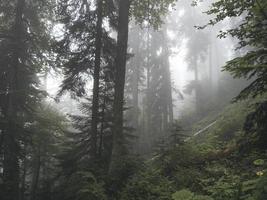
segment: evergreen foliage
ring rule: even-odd
[[[218,38],[233,37],[239,42],[237,57],[227,62],[223,69],[235,78],[248,79],[248,84],[234,100],[232,104],[225,106],[227,97],[223,96],[233,92],[234,82],[215,84],[213,78],[213,70],[218,70],[212,59],[212,51],[219,46],[210,39],[211,32],[190,29],[195,25],[204,21],[194,18],[200,18],[200,11],[194,16],[192,8],[185,6],[179,16],[185,21],[177,29],[169,30],[164,22],[178,25],[166,16],[176,5],[176,0],[8,0],[0,0],[0,199],[7,200],[201,200],[263,200],[267,198],[266,184],[267,180],[267,136],[267,103],[266,99],[267,89],[267,51],[267,2],[263,0],[224,0],[212,1],[211,7],[206,13],[212,19],[206,24],[198,29],[204,29],[229,19],[240,21],[237,27],[233,22],[228,30],[221,30]],[[173,103],[173,89],[170,66],[170,57],[176,46],[171,44],[178,32],[173,35],[173,31],[178,29],[183,35],[181,43],[185,43],[188,52],[183,52],[190,69],[194,71],[195,80],[186,87],[188,93],[195,91],[195,113],[189,113],[179,121],[174,122]],[[45,91],[50,71],[57,71],[63,78],[56,100],[68,94],[79,102],[79,112],[64,114],[49,103],[49,91]],[[202,71],[209,70],[207,80],[199,75],[200,66]],[[184,128],[179,122],[189,120]],[[195,0],[192,5],[198,6],[199,1]],[[91,81],[94,81],[91,99]],[[232,88],[230,93],[225,92],[226,88]],[[170,138],[173,133],[174,139]]]

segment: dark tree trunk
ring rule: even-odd
[[[40,149],[39,146],[36,154],[34,157],[33,164],[33,171],[32,178],[31,189],[30,198],[31,200],[35,200],[36,198],[36,194],[38,187],[39,178],[41,165]]]
[[[25,147],[25,154],[23,160],[23,167],[21,181],[20,196],[20,200],[24,200],[25,198],[26,181],[27,165],[27,152]]]
[[[91,127],[92,135],[92,151],[93,157],[97,157],[97,145],[98,127],[99,107],[99,86],[101,58],[102,42],[102,33],[103,13],[103,0],[98,0],[97,3],[97,25],[96,30],[97,28],[96,37],[96,42],[95,47],[96,45],[95,56],[94,76],[93,95],[92,116],[92,129]]]
[[[99,145],[98,152],[100,159],[102,156],[103,146],[103,142],[104,128],[105,120],[106,104],[106,98],[104,93],[103,106],[102,105],[101,121],[101,125],[100,134]]]
[[[4,192],[3,196],[4,200],[17,200],[19,197],[19,165],[18,156],[19,154],[18,149],[18,145],[16,141],[15,132],[16,130],[13,128],[11,123],[10,122],[6,130],[4,139],[4,151],[3,172],[3,178]]]
[[[25,0],[17,0],[16,12],[15,21],[13,29],[14,35],[14,49],[12,53],[12,61],[8,75],[9,86],[8,90],[10,91],[7,96],[7,106],[5,114],[7,121],[7,126],[3,132],[4,136],[3,153],[4,158],[3,165],[3,181],[4,188],[3,200],[19,200],[19,145],[17,139],[17,134],[18,128],[16,127],[17,117],[16,99],[17,79],[18,68],[20,63],[20,51],[22,47],[22,43],[23,27],[23,12],[25,5]]]
[[[125,76],[126,70],[127,52],[128,40],[129,18],[130,0],[120,0],[119,5],[119,15],[117,45],[117,49],[115,63],[115,93],[113,109],[114,113],[113,131],[112,132],[113,136],[112,147],[112,151],[110,167],[110,173],[114,170],[117,160],[122,156],[126,154],[126,150],[124,145],[123,122],[123,112],[124,98]]]

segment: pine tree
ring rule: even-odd
[[[109,170],[112,174],[118,163],[118,159],[120,159],[126,154],[126,150],[124,144],[125,144],[123,132],[123,116],[124,94],[125,79],[126,71],[126,67],[128,40],[128,35],[130,11],[130,0],[120,0],[119,3],[118,28],[117,45],[116,56],[114,66],[115,64],[115,83],[114,104],[113,108],[114,116],[113,128],[112,151],[110,168]]]
[[[253,98],[261,96],[267,92],[267,54],[266,50],[267,40],[267,11],[266,13],[267,5],[266,1],[260,0],[245,1],[247,2],[242,1],[238,2],[232,1],[227,2],[223,1],[219,1],[212,3],[211,9],[206,14],[216,16],[205,26],[199,28],[204,28],[209,25],[214,25],[229,17],[232,18],[240,18],[240,23],[238,26],[234,26],[225,31],[220,31],[219,37],[224,38],[230,35],[239,40],[239,45],[237,49],[242,50],[237,58],[228,61],[224,67],[224,70],[230,72],[234,78],[244,78],[252,81],[246,88],[245,87],[235,99],[236,101],[249,98]],[[262,133],[266,130],[266,126],[261,122],[266,121],[266,102],[263,95],[263,101],[255,105],[255,111],[248,115],[246,121],[244,129],[247,134],[256,133],[256,139],[254,138],[252,143],[258,142],[258,145],[265,148],[266,139]]]
[[[88,106],[91,110],[88,122],[88,124],[91,128],[87,130],[88,139],[88,145],[90,148],[89,154],[91,158],[97,158],[100,148],[101,128],[100,113],[102,109],[100,104],[103,99],[102,93],[104,89],[103,84],[106,88],[106,81],[113,82],[112,74],[110,69],[113,67],[115,42],[109,35],[109,33],[103,26],[103,18],[108,16],[112,10],[108,9],[108,2],[101,0],[95,2],[85,1],[59,1],[59,19],[64,25],[64,37],[57,42],[56,51],[58,54],[58,62],[63,70],[64,78],[59,95],[60,96],[66,92],[70,92],[72,97],[77,98],[87,98],[87,93],[86,88],[92,78],[94,82],[93,86],[92,105],[90,107],[90,101],[87,99]],[[75,14],[77,12],[81,13],[77,19]],[[92,5],[96,5],[96,9],[92,8]]]
[[[48,26],[44,23],[44,19],[48,19],[50,11],[50,1],[37,1],[35,3],[24,0],[16,1],[1,1],[0,5],[2,13],[0,17],[0,31],[1,35],[0,42],[0,66],[1,70],[0,77],[0,97],[1,123],[3,138],[3,144],[2,148],[3,152],[3,199],[16,200],[19,198],[19,181],[21,144],[24,139],[25,129],[25,125],[27,122],[27,116],[31,115],[35,106],[40,102],[43,93],[39,88],[39,82],[37,74],[42,72],[41,70],[46,60],[44,55],[48,50],[49,45]]]

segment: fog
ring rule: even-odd
[[[223,67],[227,61],[239,54],[235,49],[237,45],[237,41],[231,37],[219,38],[219,30],[226,30],[231,27],[234,23],[238,23],[238,19],[234,22],[228,19],[214,26],[209,26],[204,29],[197,28],[207,24],[212,17],[205,14],[211,4],[212,1],[206,1],[196,6],[192,6],[192,2],[185,0],[180,0],[174,7],[170,7],[168,15],[164,17],[162,26],[155,28],[150,26],[145,22],[141,25],[134,21],[130,23],[128,50],[130,56],[127,63],[126,83],[125,94],[126,92],[126,100],[125,105],[129,109],[125,111],[127,124],[138,131],[134,134],[142,141],[147,141],[142,145],[150,147],[144,151],[150,152],[156,144],[158,140],[169,137],[172,132],[170,125],[164,125],[157,134],[145,123],[157,123],[151,119],[146,119],[144,113],[149,112],[149,105],[153,104],[152,99],[155,100],[156,96],[152,97],[148,102],[147,98],[148,84],[154,84],[149,82],[147,78],[154,65],[156,65],[163,60],[164,64],[163,68],[170,72],[170,79],[172,111],[166,111],[168,116],[165,116],[167,123],[171,123],[169,120],[177,121],[187,129],[192,129],[191,124],[212,113],[218,113],[223,106],[229,103],[240,91],[247,83],[243,80],[234,80],[227,72],[223,72]],[[66,114],[70,115],[82,114],[79,108],[79,103],[84,102],[83,98],[73,98],[67,93],[55,102],[63,78],[60,71],[58,72],[50,72],[46,79],[49,96],[48,101]],[[129,85],[134,77],[135,69],[140,70],[137,84],[138,90],[137,94],[133,94],[133,86]],[[91,97],[93,84],[91,77],[86,76],[87,81],[86,85],[87,96]],[[63,30],[59,23],[54,30],[54,34],[57,38],[61,38]],[[114,39],[116,38],[116,33],[105,24],[106,28]],[[133,101],[134,95],[138,95],[138,108],[136,108]],[[148,141],[150,137],[151,131],[154,133],[154,142]],[[154,80],[161,79],[163,75],[155,75]],[[138,113],[136,117],[137,122],[133,119],[134,112]],[[163,108],[159,108],[157,112],[163,112]],[[163,123],[164,113],[162,118],[159,123]],[[159,95],[167,95],[167,94],[160,92]],[[142,134],[138,133],[142,129]],[[162,99],[158,101],[167,101]],[[190,133],[194,133],[193,129]]]
[[[209,78],[209,67],[212,67],[212,85],[217,88],[221,78],[227,74],[222,72],[222,68],[227,60],[235,56],[235,49],[236,43],[233,38],[218,38],[219,30],[227,29],[231,25],[229,20],[226,20],[225,22],[215,26],[206,28],[205,30],[199,30],[196,26],[202,26],[209,22],[209,17],[203,12],[207,11],[211,2],[206,2],[194,7],[190,1],[183,0],[178,2],[174,8],[170,8],[170,12],[165,18],[163,25],[157,30],[153,30],[153,28],[146,25],[135,25],[135,22],[131,22],[133,26],[145,35],[149,31],[156,32],[160,32],[164,29],[166,32],[166,38],[168,41],[168,47],[170,51],[168,58],[170,65],[169,67],[171,74],[174,116],[177,119],[182,116],[184,111],[187,109],[192,109],[195,104],[194,94],[185,94],[186,86],[195,79],[195,75],[188,57],[191,52],[196,48],[198,48],[196,54],[202,56],[199,67],[200,79],[204,80]],[[47,89],[52,99],[56,98],[58,92],[62,81],[62,77],[60,73],[50,72],[47,78]],[[61,38],[62,26],[57,24],[54,33],[57,38]],[[63,101],[71,101],[75,108],[78,105],[76,100],[71,100],[70,96],[66,95]],[[87,87],[88,97],[92,91],[92,81],[88,80]],[[238,90],[236,91],[229,91],[230,97],[227,99],[229,100],[237,94]],[[110,33],[115,38],[117,37],[112,30]],[[129,37],[131,41],[132,34],[130,29]],[[78,113],[78,109],[72,108],[70,111],[74,110]],[[132,52],[134,58],[136,52]],[[68,108],[65,108],[67,113],[69,112]],[[131,44],[129,44],[129,49],[131,49]],[[211,90],[211,88],[206,88],[206,90]],[[61,107],[60,102],[57,106]]]
[[[267,86],[267,0],[234,1],[218,0],[34,0],[0,0],[0,199],[7,200],[183,200],[188,199],[201,200],[267,200],[266,184],[267,180]]]

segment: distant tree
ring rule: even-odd
[[[214,25],[224,20],[229,17],[234,19],[236,18],[241,20],[240,25],[231,27],[229,30],[219,32],[219,37],[223,38],[229,35],[239,40],[239,46],[236,48],[242,50],[237,58],[231,60],[224,66],[224,70],[230,72],[234,78],[244,78],[252,81],[245,89],[244,88],[235,99],[236,101],[248,98],[262,96],[264,100],[257,104],[254,112],[248,115],[244,129],[247,134],[252,133],[256,133],[256,139],[260,148],[261,147],[266,148],[266,138],[262,132],[266,132],[266,123],[267,118],[266,99],[264,95],[267,91],[267,50],[266,52],[267,44],[267,1],[262,0],[238,1],[240,2],[232,1],[224,2],[223,0],[212,3],[211,9],[206,14],[215,16],[207,25],[200,28],[204,28],[209,25]]]
[[[127,63],[126,72],[125,96],[126,106],[128,109],[125,114],[126,125],[135,129],[133,133],[136,137],[136,140],[134,140],[134,149],[136,150],[140,147],[141,127],[141,110],[140,106],[141,104],[142,88],[144,85],[145,79],[144,75],[145,69],[145,50],[146,52],[144,39],[145,35],[145,29],[142,29],[139,25],[135,25],[133,21],[130,25],[128,47],[129,45],[129,53],[131,56]]]
[[[266,56],[266,43],[267,39],[266,34],[267,18],[267,14],[266,10],[267,4],[264,0],[253,0],[244,2],[243,1],[239,2],[230,1],[226,3],[224,1],[220,1],[213,3],[211,9],[206,13],[210,15],[215,15],[214,19],[210,21],[208,25],[214,25],[224,20],[228,17],[234,18],[243,17],[240,25],[236,27],[233,27],[228,30],[220,32],[219,37],[223,38],[229,35],[238,39],[239,41],[239,45],[238,49],[249,47],[244,55],[227,62],[226,66],[224,68],[225,70],[230,72],[235,78],[239,78],[243,77],[248,79],[252,79],[253,81],[248,87],[243,90],[237,98],[238,99],[246,98],[250,95],[254,97],[261,94],[265,93],[267,91],[266,84],[267,86]],[[205,28],[205,26],[201,28]]]
[[[151,26],[155,28],[161,27],[162,20],[162,16],[168,12],[169,6],[174,4],[174,0],[149,1],[138,1],[140,0],[132,1],[126,1],[120,0],[119,3],[118,29],[117,48],[117,52],[115,62],[115,86],[114,109],[113,138],[113,146],[111,162],[110,169],[115,169],[116,164],[120,159],[120,157],[126,154],[125,141],[125,137],[123,133],[123,113],[124,95],[126,72],[126,59],[128,43],[128,38],[129,20],[131,16],[137,23],[142,25],[146,22]]]

